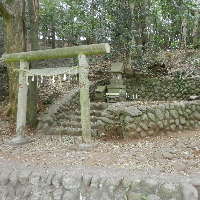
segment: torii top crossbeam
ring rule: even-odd
[[[92,55],[99,55],[103,54],[110,53],[110,48],[109,44],[105,43],[100,43],[102,44],[96,44],[77,46],[69,47],[52,49],[42,50],[25,52],[8,54],[4,54],[2,57],[5,63],[6,62],[18,62],[21,60],[32,61],[37,60],[52,59],[63,58],[72,57],[76,57],[80,54],[83,54],[87,56]]]

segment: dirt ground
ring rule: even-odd
[[[1,106],[0,117],[0,162],[1,167],[7,167],[11,166],[27,168],[41,168],[45,169],[66,166],[73,167],[95,167],[112,168],[138,170],[150,173],[158,172],[189,176],[200,176],[200,130],[185,131],[168,134],[164,136],[148,137],[140,139],[130,140],[126,140],[115,138],[109,138],[94,139],[94,143],[98,146],[91,151],[81,150],[71,150],[72,145],[81,144],[81,137],[61,136],[50,136],[36,133],[36,131],[27,126],[26,131],[26,135],[35,140],[34,142],[17,146],[10,146],[5,143],[15,136],[15,122],[12,117],[7,117],[2,114],[2,108]]]

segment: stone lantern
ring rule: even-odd
[[[111,73],[112,71],[113,76],[110,81],[110,83],[107,87],[107,91],[106,96],[108,102],[112,102],[123,101],[125,100],[126,92],[126,85],[123,85],[123,81],[122,77],[123,71],[123,63],[117,62],[112,64]]]

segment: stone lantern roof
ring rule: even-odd
[[[111,72],[114,73],[123,73],[124,70],[123,63],[119,62],[114,62],[116,63],[112,63]]]

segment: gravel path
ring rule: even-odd
[[[45,169],[59,167],[91,167],[116,168],[136,170],[151,173],[168,173],[177,175],[196,176],[200,176],[200,136],[199,131],[191,131],[193,132],[176,133],[162,137],[155,137],[140,139],[132,141],[114,140],[115,139],[104,141],[101,140],[93,141],[98,144],[97,148],[90,151],[78,150],[71,150],[70,147],[77,143],[81,143],[81,137],[57,136],[35,135],[30,136],[35,139],[35,142],[19,146],[9,146],[4,143],[12,137],[3,135],[2,134],[0,148],[0,162],[4,167],[13,166],[19,166],[27,168],[41,168]]]

